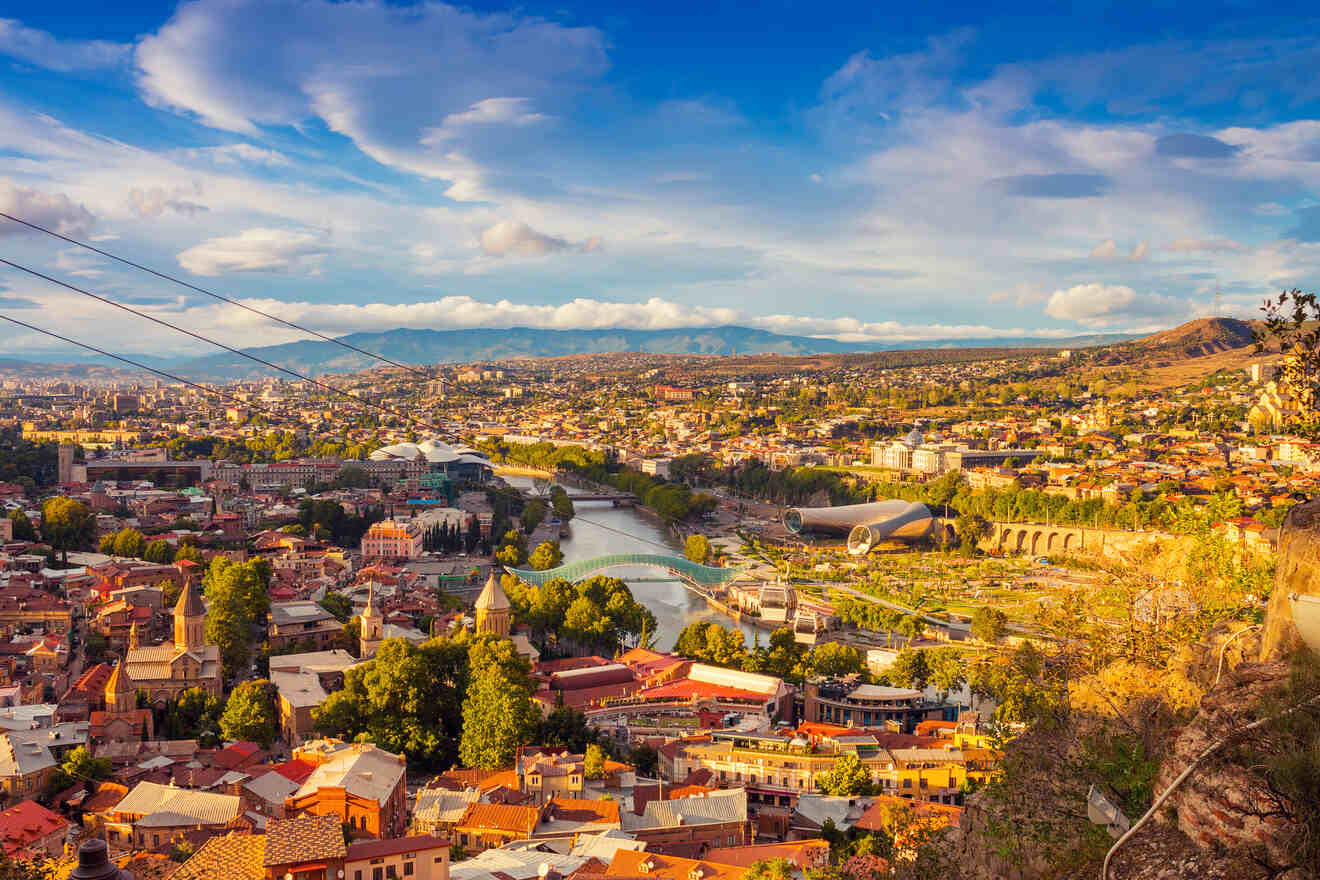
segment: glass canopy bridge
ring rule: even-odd
[[[509,568],[510,573],[529,584],[539,586],[557,578],[576,583],[610,568],[636,566],[661,569],[692,587],[704,592],[724,587],[744,574],[751,564],[728,568],[714,567],[692,562],[682,557],[658,554],[609,554],[565,564],[555,568],[541,571]]]

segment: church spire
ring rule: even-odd
[[[202,647],[205,643],[205,625],[206,609],[200,597],[189,579],[185,584],[174,609],[174,643],[177,650],[192,650]]]

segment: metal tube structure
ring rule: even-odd
[[[925,504],[897,499],[890,499],[871,503],[824,508],[789,508],[782,516],[783,526],[794,535],[806,532],[846,535],[850,554],[856,556],[864,555],[880,542],[886,540],[917,540],[930,536],[935,524],[935,516]]]

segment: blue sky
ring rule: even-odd
[[[862,5],[695,3],[470,5],[258,0],[56,5],[10,0],[0,13],[0,207],[332,333],[411,326],[672,327],[734,322],[789,333],[872,341],[1140,330],[1208,314],[1217,287],[1229,314],[1252,315],[1263,297],[1292,286],[1314,289],[1320,249],[1320,48],[1314,11],[1303,4],[1020,5],[1005,11],[988,4]],[[243,345],[287,341],[289,332],[45,239],[0,224],[0,253]],[[180,352],[193,343],[132,324],[105,308],[8,271],[0,272],[0,312],[126,351]],[[11,354],[45,348],[45,339],[18,335],[4,345]]]

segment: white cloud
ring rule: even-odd
[[[96,70],[118,66],[127,60],[131,49],[130,45],[98,40],[61,40],[44,31],[28,27],[16,20],[0,18],[0,54],[6,54],[43,68],[59,72],[70,72]]]
[[[452,198],[481,199],[487,161],[497,162],[503,145],[525,146],[527,124],[544,119],[544,112],[529,107],[566,98],[597,79],[608,67],[603,34],[591,27],[571,27],[518,14],[481,14],[438,2],[402,7],[374,0],[341,4],[326,0],[199,0],[180,5],[164,27],[140,40],[135,53],[141,91],[150,103],[194,115],[207,125],[256,137],[263,126],[299,126],[315,118],[380,163],[454,183]],[[525,169],[516,163],[507,169],[518,174]]]
[[[523,223],[512,221],[501,221],[483,231],[480,242],[482,251],[492,257],[517,256],[542,256],[565,250],[571,245],[566,240],[542,234]]]
[[[1139,262],[1145,260],[1148,255],[1149,249],[1147,241],[1141,241],[1135,246],[1128,256],[1129,261],[1134,262]]]
[[[289,271],[299,267],[313,269],[328,252],[328,243],[324,235],[312,232],[299,232],[285,229],[249,228],[234,236],[209,239],[178,254],[177,260],[183,268],[197,275],[217,275],[228,272],[253,271]]]
[[[1120,255],[1117,245],[1113,239],[1108,239],[1095,247],[1087,256],[1092,259],[1117,259]]]
[[[474,104],[466,111],[448,114],[440,126],[426,130],[421,139],[422,144],[432,146],[458,137],[467,129],[477,126],[526,126],[549,120],[549,115],[531,111],[531,101],[525,98],[500,97],[485,99]]]
[[[1139,318],[1170,318],[1181,315],[1186,316],[1191,310],[1188,302],[1153,294],[1139,295],[1133,288],[1123,285],[1108,285],[1100,283],[1090,283],[1056,290],[1051,294],[1045,309],[1047,315],[1058,320],[1078,322],[1090,326],[1108,326]]]
[[[1208,239],[1194,239],[1186,238],[1173,241],[1166,246],[1167,250],[1178,252],[1236,252],[1244,250],[1244,246],[1233,240],[1224,238]]]
[[[96,220],[82,204],[76,204],[66,195],[62,193],[53,195],[18,186],[8,179],[0,179],[0,211],[72,237],[85,237]],[[24,227],[0,217],[0,236],[17,234],[27,231]]]
[[[129,207],[137,217],[148,218],[158,217],[167,210],[191,217],[209,210],[205,205],[181,198],[182,193],[178,190],[168,191],[164,188],[158,187],[134,188],[128,194]]]

